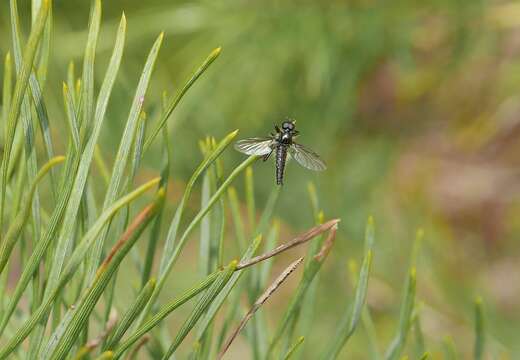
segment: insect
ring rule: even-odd
[[[299,164],[308,169],[316,171],[322,171],[326,169],[326,165],[319,155],[292,140],[300,134],[296,129],[294,120],[287,120],[282,123],[281,128],[277,125],[274,126],[276,132],[268,137],[259,137],[240,140],[235,144],[235,149],[245,154],[263,156],[264,162],[270,157],[273,152],[275,153],[276,169],[276,185],[283,185],[283,181],[286,163],[288,158],[294,158]]]

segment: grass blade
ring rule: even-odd
[[[52,167],[61,163],[66,159],[62,156],[59,156],[52,159],[44,165],[42,167],[35,178],[25,199],[23,207],[19,212],[14,221],[10,225],[5,238],[0,248],[0,274],[3,271],[9,259],[10,254],[24,227],[29,217],[33,196],[36,190],[38,184],[49,171]]]
[[[121,142],[116,155],[116,161],[114,164],[111,180],[104,199],[103,209],[106,209],[116,198],[118,194],[126,165],[127,164],[132,146],[138,126],[144,100],[159,51],[165,34],[161,33],[156,40],[150,51],[141,75],[134,97],[123,134]],[[86,278],[88,282],[93,278],[100,259],[104,243],[108,232],[108,228],[103,231],[99,239],[94,245],[91,255],[87,264],[87,273]]]
[[[163,271],[160,273],[157,286],[147,306],[143,312],[143,316],[141,318],[141,323],[149,312],[151,307],[154,303],[164,284],[177,258],[192,232],[200,223],[203,217],[210,211],[213,206],[225,192],[227,188],[240,173],[251,164],[259,158],[256,156],[251,156],[237,167],[233,171],[212,196],[205,208],[201,209],[189,224],[170,255],[170,258],[165,260],[166,264]],[[177,213],[172,222],[172,226],[175,226],[174,222],[176,221]],[[234,137],[237,132],[233,132],[229,137]]]
[[[218,359],[222,359],[225,353],[229,348],[231,344],[254,314],[273,294],[287,278],[298,266],[303,260],[303,256],[289,265],[274,281],[254,303],[251,308],[242,320],[238,326],[232,333],[222,348],[217,357]]]
[[[191,87],[197,80],[207,69],[216,59],[221,53],[221,48],[217,48],[212,51],[203,63],[192,75],[182,88],[178,94],[174,97],[161,117],[157,126],[145,143],[144,148],[145,152],[153,142],[155,138],[161,130],[165,125],[169,117],[175,109],[184,96]]]
[[[183,324],[177,334],[173,342],[163,357],[163,360],[168,360],[174,353],[178,347],[200,318],[228,282],[236,268],[238,262],[235,260],[230,263],[208,289],[197,303],[190,315]]]
[[[144,307],[146,303],[149,299],[155,287],[156,282],[154,278],[151,278],[139,293],[137,297],[126,312],[118,323],[112,335],[108,338],[106,345],[102,348],[107,349],[111,349],[115,347],[137,317]]]
[[[52,305],[60,290],[65,286],[72,276],[78,269],[79,266],[84,259],[94,240],[101,230],[117,211],[156,185],[160,179],[156,178],[146,183],[129,194],[125,196],[104,212],[101,215],[93,226],[83,237],[72,253],[68,262],[56,286],[52,289],[47,286],[46,290],[48,291],[49,295],[44,296],[44,300],[37,310],[33,311],[30,318],[21,326],[7,343],[0,351],[0,359],[4,358],[12,352],[29,334],[36,325],[45,315]],[[12,312],[12,306],[8,308]]]
[[[222,290],[216,297],[205,314],[203,319],[201,320],[201,324],[197,332],[196,341],[200,341],[206,330],[218,311],[221,307],[236,284],[244,272],[242,271],[236,271],[231,277],[229,281]],[[251,243],[251,244],[242,257],[241,261],[246,261],[251,258],[258,248],[261,242],[261,236],[257,236]]]
[[[76,338],[83,327],[88,320],[88,317],[110,280],[120,263],[134,245],[148,224],[155,215],[156,211],[160,204],[164,199],[164,191],[160,190],[154,202],[146,207],[137,215],[132,223],[114,246],[96,272],[96,277],[77,307],[74,310],[74,314],[71,319],[69,324],[64,329],[63,335],[57,338],[57,344],[50,358],[55,360],[64,358],[76,340]]]
[[[25,47],[22,65],[18,74],[11,103],[9,109],[9,113],[6,124],[7,130],[5,139],[4,152],[0,169],[0,230],[3,226],[3,222],[5,203],[5,196],[7,184],[7,179],[8,167],[11,156],[15,131],[20,113],[23,99],[25,95],[28,84],[29,77],[32,70],[35,57],[38,47],[45,25],[49,9],[49,0],[44,0],[41,7],[36,21],[32,29],[27,43]]]
[[[302,336],[300,336],[297,340],[291,347],[287,352],[285,356],[284,355],[284,360],[289,360],[299,347],[304,341],[304,337]]]
[[[483,309],[482,300],[479,296],[475,301],[475,332],[474,355],[474,359],[479,360],[483,359],[484,353],[485,341],[484,328],[484,324]]]
[[[385,359],[390,360],[394,360],[398,359],[405,345],[409,330],[411,326],[412,319],[411,318],[415,303],[416,279],[416,272],[415,267],[412,267],[409,272],[407,283],[401,307],[401,311],[398,332],[397,334],[391,343],[385,355]]]
[[[298,286],[297,290],[277,327],[273,336],[267,352],[267,358],[272,358],[274,350],[283,333],[293,318],[299,310],[303,299],[316,273],[318,272],[327,256],[335,240],[336,233],[339,220],[335,219],[314,227],[306,233],[287,244],[295,243],[300,244],[300,240],[306,239],[309,235],[316,236],[329,229],[328,237],[323,244],[320,252],[311,258],[309,264],[305,269],[302,279]],[[285,246],[281,245],[274,250],[274,252]]]
[[[357,283],[354,301],[352,305],[351,311],[346,313],[340,324],[336,334],[323,359],[336,359],[348,340],[353,334],[356,328],[362,313],[363,308],[366,300],[369,274],[372,261],[372,256],[374,237],[374,227],[372,218],[370,217],[367,224],[366,231],[365,242],[366,254],[364,258]]]

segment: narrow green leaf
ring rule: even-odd
[[[254,195],[254,187],[253,172],[252,167],[247,167],[245,173],[245,187],[247,210],[249,226],[251,232],[256,232],[256,211]]]
[[[299,265],[303,261],[303,257],[299,258],[293,262],[281,273],[278,276],[264,292],[254,302],[250,309],[243,318],[237,327],[232,333],[222,348],[217,356],[218,359],[221,359],[229,348],[231,344],[248,322],[258,310],[277,290],[294,271]]]
[[[238,263],[236,260],[230,263],[208,289],[197,303],[195,307],[178,332],[173,342],[163,357],[163,360],[168,360],[174,353],[178,347],[197,322],[229,281],[235,270]]]
[[[29,334],[34,327],[45,315],[52,305],[53,301],[72,276],[78,269],[92,245],[101,230],[117,211],[159,183],[159,178],[150,181],[144,184],[129,194],[123,197],[104,212],[101,215],[91,229],[85,234],[72,253],[66,266],[57,284],[54,288],[46,288],[49,294],[44,299],[38,309],[33,312],[28,320],[21,326],[7,343],[0,351],[0,359],[4,358],[12,352]],[[9,311],[13,311],[12,307],[9,307]]]
[[[302,336],[300,336],[297,340],[291,347],[287,352],[284,357],[284,360],[289,360],[296,351],[300,345],[304,342],[304,337]]]
[[[166,123],[168,119],[179,103],[187,92],[191,87],[197,80],[207,69],[216,59],[220,54],[222,48],[217,48],[212,51],[200,67],[192,74],[191,78],[187,81],[178,94],[174,97],[161,117],[157,126],[145,143],[144,148],[145,152],[153,142],[155,138],[161,130]]]
[[[26,107],[30,108],[29,100],[32,94],[33,102],[42,133],[43,142],[47,153],[47,159],[49,160],[54,157],[53,143],[52,142],[47,111],[43,98],[41,87],[36,74],[32,72],[29,78],[29,84],[30,90],[27,94],[24,100],[27,104]],[[21,32],[19,22],[19,18],[16,0],[11,0],[11,16],[12,26],[13,46],[16,66],[19,70],[22,62],[21,45]],[[40,59],[44,59],[38,69],[42,74],[46,73],[47,62],[49,54],[50,30],[52,19],[52,7],[49,5],[49,12],[47,17],[47,21],[43,36],[40,42]],[[37,8],[33,8],[33,23],[36,22],[38,12],[40,11],[41,3]],[[51,183],[53,194],[55,190],[55,183],[53,174],[51,169]],[[30,117],[30,110],[26,116]]]
[[[192,232],[200,223],[202,219],[225,192],[227,188],[240,173],[248,166],[259,158],[255,156],[251,156],[237,167],[233,171],[213,195],[205,208],[201,209],[189,224],[176,245],[170,253],[169,246],[173,246],[176,233],[185,204],[181,203],[185,200],[187,193],[191,192],[190,182],[187,187],[179,208],[182,206],[182,209],[178,209],[172,221],[165,245],[165,249],[163,253],[163,261],[161,261],[161,267],[157,286],[147,306],[143,312],[140,323],[142,324],[145,316],[149,314],[151,308],[155,303],[157,297],[162,289],[169,274],[180,253]],[[201,165],[197,170],[202,170],[214,160],[236,135],[236,131],[226,137],[216,149],[213,156],[210,155]],[[198,176],[197,172],[192,177],[194,182]],[[169,255],[169,258],[164,257]]]
[[[401,310],[398,331],[390,345],[385,355],[385,359],[390,360],[398,359],[405,345],[409,330],[411,326],[412,319],[411,318],[415,303],[416,279],[416,272],[415,267],[411,267],[409,273],[401,306]]]
[[[42,167],[31,185],[28,193],[25,199],[23,207],[18,214],[15,219],[10,225],[5,238],[0,248],[0,274],[3,271],[9,259],[10,254],[24,227],[28,219],[34,193],[38,184],[41,180],[49,171],[52,167],[63,162],[66,158],[62,156],[59,156],[52,159],[44,165]]]
[[[323,359],[336,359],[348,340],[353,334],[356,328],[362,313],[362,310],[365,303],[368,285],[368,281],[372,258],[372,249],[369,249],[365,256],[361,269],[357,283],[357,287],[351,311],[346,313],[340,324],[335,336]]]
[[[484,353],[485,344],[484,321],[482,300],[479,296],[475,301],[475,332],[474,355],[474,359],[479,360],[483,359]]]
[[[161,33],[156,40],[150,51],[142,72],[134,97],[123,134],[121,142],[116,155],[116,161],[113,166],[112,176],[105,197],[103,208],[104,209],[111,205],[116,198],[120,189],[121,182],[123,178],[125,168],[128,162],[138,125],[144,100],[159,51],[165,34]],[[86,278],[88,283],[93,278],[100,259],[104,243],[109,229],[105,228],[100,237],[95,243],[88,261],[87,262],[87,273]]]
[[[132,303],[119,322],[103,348],[106,349],[113,349],[118,344],[121,339],[142,310],[149,299],[155,287],[156,282],[154,278],[151,278],[142,289],[139,293],[137,297]]]
[[[116,348],[114,358],[118,358],[131,346],[144,335],[156,326],[166,317],[172,312],[185,303],[199,294],[213,284],[213,283],[223,272],[223,270],[212,273],[209,275],[199,283],[188,290],[178,297],[164,305],[156,314],[143,324]]]
[[[236,271],[231,277],[220,293],[216,297],[209,307],[200,323],[200,327],[198,328],[196,337],[196,341],[200,341],[206,330],[214,318],[216,314],[226,300],[232,290],[233,289],[244,272],[242,271]],[[241,259],[241,261],[246,261],[252,258],[252,257],[258,248],[261,242],[262,237],[259,235],[253,240]]]
[[[278,324],[267,351],[267,358],[272,358],[276,346],[282,335],[294,316],[299,312],[302,302],[305,297],[308,290],[313,279],[320,269],[330,250],[334,242],[337,229],[337,221],[335,221],[329,231],[327,238],[323,244],[320,252],[311,258],[306,266],[301,280],[297,288],[296,292],[293,296],[283,316]]]
[[[12,91],[12,65],[11,56],[10,52],[7,52],[5,58],[4,63],[3,82],[2,105],[2,118],[4,125],[3,133],[4,139],[7,138],[7,128],[5,125],[7,124],[10,105],[11,101]]]
[[[159,190],[156,198],[153,203],[147,206],[138,214],[117,243],[114,246],[98,269],[94,280],[80,301],[78,306],[73,310],[74,314],[61,336],[57,337],[57,344],[50,358],[53,360],[62,359],[67,355],[74,343],[79,333],[87,321],[89,316],[117,268],[123,259],[134,245],[155,214],[157,209],[162,201],[164,201],[164,191]]]
[[[80,204],[90,168],[95,148],[100,132],[107,106],[119,67],[123,52],[126,30],[126,18],[123,16],[120,23],[113,52],[99,94],[94,115],[92,131],[80,159],[78,170],[73,183],[74,192],[69,199],[57,243],[57,250],[54,256],[51,269],[49,273],[48,282],[45,294],[49,294],[48,289],[52,289],[57,281],[64,263],[67,249],[72,239],[72,230],[76,222],[76,217]],[[91,28],[95,30],[97,26],[95,23],[100,21],[99,20],[101,10],[99,1],[96,2]],[[82,136],[80,132],[80,142]],[[89,44],[88,48],[93,45]],[[83,74],[87,77],[91,76]]]

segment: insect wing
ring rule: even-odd
[[[299,164],[308,169],[316,171],[322,171],[326,169],[326,165],[324,161],[320,157],[320,156],[311,150],[306,148],[298,143],[293,143],[289,149],[290,154]]]
[[[245,154],[250,155],[258,155],[260,156],[269,154],[272,150],[273,138],[262,137],[264,138],[250,138],[237,141],[234,146],[236,150]]]

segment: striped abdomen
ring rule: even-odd
[[[278,185],[282,185],[283,183],[284,172],[285,168],[288,149],[289,146],[284,144],[279,144],[276,148],[276,184]]]

